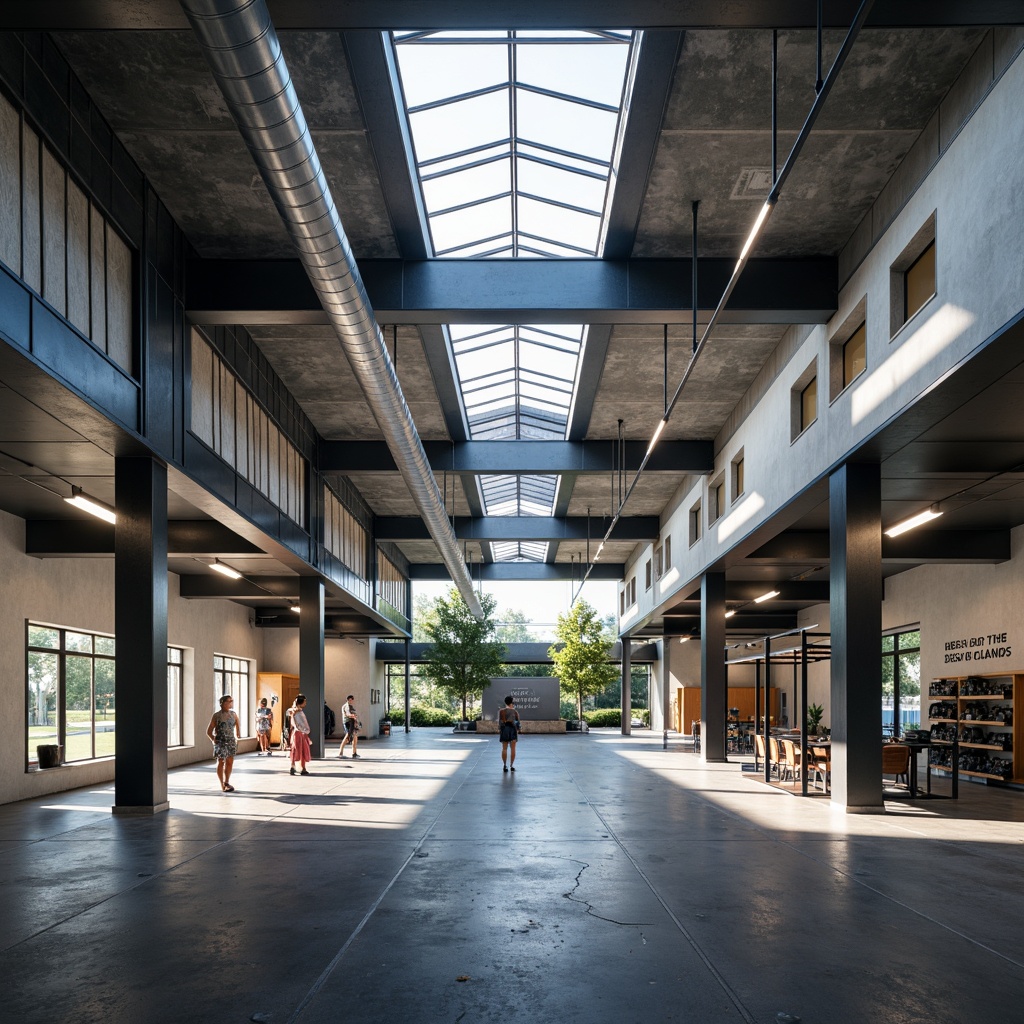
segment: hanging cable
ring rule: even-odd
[[[692,335],[692,351],[696,352],[698,344],[698,330],[697,326],[698,316],[698,214],[699,200],[693,200],[692,205],[692,236],[691,253],[692,257],[691,274]],[[665,417],[668,417],[668,402],[666,393],[665,412]]]
[[[663,410],[667,410],[668,396],[668,326],[666,322],[663,327]]]
[[[773,29],[772,38],[771,83],[771,155],[772,181],[773,187],[776,181],[778,170],[777,146],[778,142],[778,31]]]
[[[823,84],[822,75],[822,34],[823,12],[823,0],[817,0],[816,52],[816,74],[815,93],[820,93]]]

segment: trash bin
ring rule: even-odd
[[[388,719],[380,723],[380,735],[385,736],[389,736],[391,729],[391,723]]]
[[[54,744],[37,745],[37,757],[38,767],[42,769],[55,768],[60,766],[62,761],[62,746]]]

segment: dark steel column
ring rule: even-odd
[[[726,597],[725,574],[721,572],[708,572],[702,577],[701,593],[701,758],[706,762],[723,762],[727,760],[725,749],[725,712],[727,701],[725,658],[725,623]]]
[[[404,642],[404,692],[405,700],[404,729],[407,734],[411,731],[411,688],[410,641],[407,637]]]
[[[315,758],[323,758],[325,749],[324,730],[325,676],[324,671],[324,586],[321,580],[315,577],[301,577],[299,583],[300,604],[299,627],[299,675],[301,692],[307,697],[306,714],[310,727],[311,754]]]
[[[116,735],[115,740],[115,814],[149,814],[167,810],[167,630],[168,585],[167,564],[167,467],[149,457],[118,457],[115,461],[115,490],[117,517],[115,532]],[[198,742],[206,742],[202,735],[208,720],[199,720],[196,729]]]
[[[621,671],[621,735],[626,736],[631,735],[631,642],[627,636],[622,638]]]
[[[872,810],[882,807],[881,760],[882,715],[881,710],[881,565],[880,470],[878,465],[846,464],[830,476],[830,601],[831,651],[832,800],[850,811]]]

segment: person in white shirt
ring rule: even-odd
[[[349,695],[342,709],[342,718],[345,731],[345,735],[340,745],[338,757],[343,759],[345,746],[350,740],[352,747],[352,758],[359,758],[357,747],[359,722],[353,695]]]

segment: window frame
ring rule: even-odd
[[[33,726],[31,708],[31,666],[33,653],[52,655],[57,662],[54,698],[54,739],[65,754],[60,763],[75,764],[86,763],[112,757],[114,752],[97,754],[97,740],[98,702],[102,695],[97,692],[97,661],[108,665],[114,690],[113,713],[116,727],[116,642],[111,634],[91,629],[82,629],[25,619],[26,674],[25,679],[25,744],[26,770],[38,770],[38,752],[33,759],[31,730]],[[88,756],[68,758],[68,658],[90,659],[89,688],[89,705]],[[33,629],[57,632],[56,647],[31,642]],[[68,635],[90,637],[90,647],[88,651],[68,646]],[[97,650],[97,640],[111,641],[111,651]],[[108,705],[102,712],[109,713],[112,708]],[[112,733],[116,739],[116,730],[101,730]]]
[[[817,421],[819,412],[818,391],[818,376],[817,358],[815,358],[792,385],[790,395],[791,429],[791,443],[795,442],[801,436]],[[807,420],[805,411],[806,403],[806,392],[813,384],[815,388],[815,413],[813,418]]]
[[[906,325],[926,309],[939,292],[939,271],[937,257],[937,218],[934,210],[911,239],[890,267],[890,340],[895,339]],[[908,310],[907,275],[919,265],[921,260],[930,250],[934,255],[934,269],[931,293],[912,311]]]
[[[744,451],[742,448],[733,459],[730,464],[730,473],[732,489],[732,503],[735,504],[745,493],[745,460]]]

